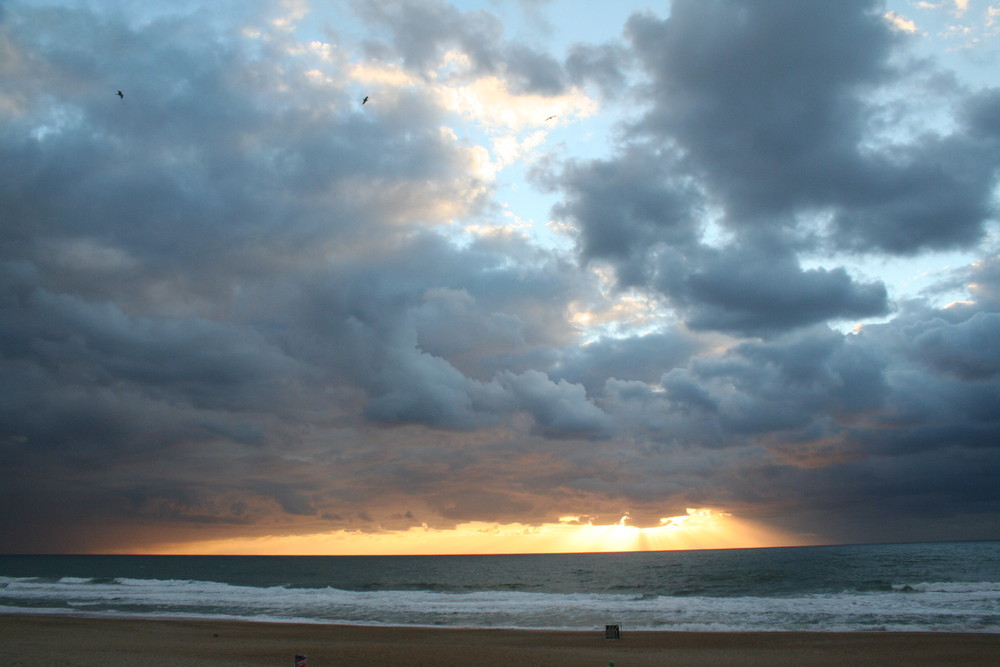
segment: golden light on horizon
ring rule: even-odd
[[[661,518],[659,526],[639,527],[631,525],[627,512],[616,524],[596,525],[577,516],[561,516],[558,522],[533,526],[519,523],[499,524],[484,522],[466,522],[446,531],[423,526],[401,531],[370,533],[343,530],[309,535],[249,537],[163,545],[129,553],[155,553],[181,555],[432,555],[467,554],[580,553],[800,546],[812,543],[802,537],[734,517],[728,513],[703,508],[689,509],[685,515]]]

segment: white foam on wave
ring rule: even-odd
[[[1000,582],[923,582],[912,584],[897,584],[892,586],[893,591],[906,592],[933,593],[957,593],[961,594],[968,593],[994,593],[1000,596]]]
[[[479,591],[456,593],[421,591],[350,591],[332,588],[251,587],[204,581],[126,579],[100,580],[65,577],[56,581],[0,577],[0,609],[18,610],[13,613],[79,613],[122,616],[233,618],[260,621],[343,623],[350,624],[572,629],[602,627],[605,622],[616,622],[634,630],[768,631],[773,630],[863,631],[893,630],[975,632],[1000,632],[1000,584],[960,582],[908,585],[886,591],[770,597],[646,596],[589,593],[567,594],[507,591]]]

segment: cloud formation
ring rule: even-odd
[[[450,527],[465,521],[541,524],[569,515],[653,525],[690,507],[713,507],[822,541],[997,537],[1000,368],[1000,268],[996,242],[1000,133],[1000,89],[969,84],[939,60],[913,56],[914,33],[874,0],[823,4],[727,0],[675,0],[664,15],[639,8],[601,42],[573,42],[561,50],[518,38],[489,6],[470,12],[444,2],[349,2],[327,11],[291,1],[160,7],[94,1],[87,3],[7,2],[0,24],[0,551],[124,550],[207,538]],[[924,294],[901,294],[883,265],[948,251],[971,259],[944,271]],[[516,174],[518,188],[548,196],[558,244],[502,219]],[[603,113],[613,114],[603,148],[582,140]],[[562,126],[546,125],[546,103],[559,110]]]

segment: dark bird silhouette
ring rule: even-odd
[[[123,99],[124,97],[123,91],[119,90],[118,89],[117,94],[118,96]]]
[[[545,119],[546,122],[551,120],[555,118],[557,116],[555,115],[551,115]]]
[[[369,97],[367,96],[363,99],[362,103],[362,107],[369,99]]]

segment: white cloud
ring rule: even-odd
[[[884,15],[887,19],[896,30],[908,33],[916,33],[918,29],[915,21],[905,18],[893,11],[889,11]]]
[[[434,91],[443,107],[467,117],[494,132],[520,132],[526,129],[541,127],[551,115],[564,118],[584,118],[596,112],[598,104],[583,91],[575,88],[564,94],[555,96],[546,96],[535,94],[513,93],[506,81],[490,74],[463,85],[440,85],[435,87]]]

